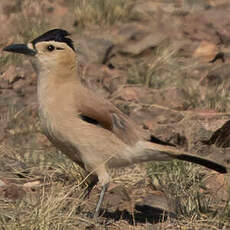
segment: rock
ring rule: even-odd
[[[26,194],[30,194],[31,195],[37,191],[39,190],[39,189],[42,185],[41,181],[39,180],[33,180],[35,181],[31,181],[24,183],[22,187]]]
[[[2,192],[4,197],[8,199],[16,200],[18,199],[22,199],[24,197],[25,193],[25,191],[20,187],[14,184],[10,184],[6,186],[0,190],[0,192]]]
[[[195,51],[199,45],[200,42],[196,41],[191,42],[191,40],[189,39],[184,38],[177,41],[173,41],[175,42],[178,48],[178,54],[179,54],[183,57],[187,58],[187,61],[190,61],[190,59],[189,59]]]
[[[117,99],[122,100],[128,102],[128,101],[137,102],[141,102],[141,99],[146,98],[147,95],[149,90],[147,89],[149,88],[143,87],[132,85],[124,85],[124,86],[119,88],[112,96],[115,101]]]
[[[222,133],[218,131],[216,136],[216,131],[222,127],[223,125],[227,127],[223,130],[228,130],[228,128],[225,124],[229,119],[228,114],[224,114],[218,113],[214,111],[189,111],[181,112],[173,110],[160,106],[154,105],[150,106],[136,106],[130,113],[130,117],[134,120],[138,122],[143,128],[149,130],[150,133],[156,137],[162,140],[182,147],[192,152],[197,152],[202,155],[210,155],[214,157],[221,155],[221,158],[227,161],[230,157],[228,154],[228,146],[229,139],[227,131]],[[227,149],[225,150],[212,146],[218,142],[218,147],[224,147]]]
[[[174,3],[164,2],[149,1],[145,1],[143,2],[139,2],[133,7],[132,11],[139,14],[144,15],[148,14],[152,14],[156,13],[161,10],[162,11],[165,13],[170,14],[174,12],[175,12],[176,8]]]
[[[223,62],[225,62],[226,58],[227,55],[223,52],[218,52],[215,56],[211,61],[208,62],[210,63],[214,63],[219,60]]]
[[[23,79],[19,79],[18,81],[13,84],[13,89],[18,90],[24,87],[25,87],[25,81]]]
[[[207,11],[202,11],[195,13],[186,15],[183,19],[183,24],[184,24],[182,28],[184,34],[186,38],[188,38],[192,41],[190,42],[197,41],[203,41],[205,37],[206,42],[207,41],[216,44],[218,44],[219,40],[219,38],[217,34],[216,35],[216,31],[212,26],[208,26],[210,25],[210,18],[205,17],[205,13],[207,13]]]
[[[203,15],[203,19],[206,23],[206,26],[211,28],[214,29],[215,32],[218,39],[219,40],[217,44],[221,44],[227,46],[229,46],[230,44],[230,30],[229,23],[230,17],[229,13],[228,13],[230,9],[230,5],[228,4],[223,5],[218,7],[214,7],[209,10],[205,11],[205,12]]]
[[[35,181],[28,182],[24,184],[23,183],[23,187],[27,188],[30,187],[36,187],[41,185],[41,181],[37,180]]]
[[[6,182],[3,181],[5,180],[0,179],[0,187],[6,186]]]
[[[227,0],[219,0],[215,1],[209,1],[209,4],[213,7],[219,7],[223,6],[224,7],[228,5],[229,1]]]
[[[121,44],[129,40],[132,40],[137,41],[143,38],[144,38],[145,35],[149,34],[149,27],[143,24],[143,23],[142,23],[131,22],[120,25],[116,30],[113,31],[114,43],[117,45]]]
[[[172,217],[176,215],[176,210],[175,203],[174,201],[170,201],[163,192],[158,191],[154,191],[150,194],[145,195],[147,196],[141,198],[139,202],[137,203],[136,204],[135,208],[139,211],[143,211],[147,214],[145,215],[148,216],[148,210],[153,213],[150,214],[153,215],[154,215],[154,210],[156,211],[155,215],[159,215],[159,217],[163,217],[163,213],[165,213],[167,215],[165,216],[169,215]]]
[[[161,89],[152,89],[147,87],[134,85],[124,85],[126,86],[122,87],[112,95],[113,99],[118,99],[122,100],[127,101],[137,102],[145,104],[156,104],[170,109],[185,110],[189,106],[189,102],[186,99],[186,94],[184,90],[176,87]]]
[[[166,35],[160,32],[156,33],[158,34],[152,34],[141,36],[143,37],[138,39],[138,40],[133,37],[125,42],[116,47],[116,52],[127,55],[131,55],[131,56],[135,55],[139,55],[148,49],[150,49],[154,48],[158,46],[160,42],[167,38]],[[113,52],[114,54],[114,51]]]
[[[49,148],[53,146],[53,145],[48,139],[45,135],[40,132],[39,132],[37,133],[36,134],[36,139],[38,143],[38,145],[44,146],[44,148]]]
[[[10,89],[13,87],[11,86],[10,86],[8,81],[5,80],[1,80],[0,85],[0,89]],[[3,90],[2,92],[4,92]]]
[[[210,138],[212,134],[213,130],[212,123],[221,125],[222,123],[226,118],[225,116],[217,113],[202,112],[204,113],[198,112],[191,112],[186,115],[183,120],[182,120],[177,124],[176,128],[177,132],[183,134],[181,135],[185,136],[188,141],[188,150],[193,152],[197,152],[202,155],[207,155],[211,153],[208,146],[205,144]]]
[[[140,121],[150,128],[155,126],[155,124],[167,124],[176,123],[183,119],[184,117],[184,115],[178,111],[171,110],[171,109],[166,107],[154,104],[152,105],[139,105],[132,109],[132,111],[130,113],[130,117],[135,120],[138,121]]]
[[[210,138],[206,143],[210,145],[213,144],[214,144],[218,147],[220,147],[225,148],[230,147],[230,120],[228,120],[223,126],[216,130]]]
[[[214,172],[209,172],[205,177],[202,182],[204,184],[205,188],[206,192],[207,191],[214,196],[215,196],[215,199],[226,201],[229,199],[229,192],[228,192],[230,188],[230,176],[228,175],[221,174]]]
[[[7,69],[8,70],[1,75],[1,79],[2,79],[6,81],[10,84],[12,84],[16,81],[20,79],[21,77],[17,75],[16,69],[14,65],[9,65],[11,66]]]
[[[120,185],[119,185],[115,187],[111,189],[110,188],[106,195],[103,206],[108,207],[109,207],[108,211],[111,212],[113,212],[117,210],[117,209],[122,210],[126,209],[128,210],[130,209],[130,205],[126,205],[130,203],[131,199],[128,192],[124,186]]]
[[[152,91],[152,103],[161,105],[167,107],[171,109],[182,110],[186,110],[189,106],[189,101],[187,101],[186,97],[186,93],[183,89],[175,87],[171,87],[173,88],[168,88],[157,90]]]
[[[205,76],[205,77],[201,79],[200,84],[201,82],[201,86],[206,86],[208,88],[212,88],[210,87],[214,88],[212,87],[216,88],[222,84],[223,80],[219,74],[218,75],[217,71],[209,73]]]
[[[179,145],[183,147],[187,147],[187,142],[185,137],[183,136],[183,132],[178,132],[180,131],[176,129],[178,123],[182,120],[183,120],[184,116],[182,112],[171,110],[166,107],[155,105],[151,105],[147,106],[137,106],[133,109],[130,112],[129,116],[150,133],[155,137],[161,140],[172,144]]]
[[[228,113],[220,113],[214,110],[200,109],[195,109],[197,110],[189,111],[185,112],[184,115],[189,119],[201,122],[202,126],[206,129],[212,132],[214,132],[225,124],[225,122],[229,120],[229,116]]]
[[[203,40],[199,45],[197,49],[194,51],[193,56],[193,57],[197,58],[201,58],[205,60],[205,61],[209,61],[214,59],[214,58],[218,52],[218,48],[217,47],[214,43]]]

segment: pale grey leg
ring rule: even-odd
[[[96,208],[94,216],[94,220],[95,219],[99,216],[99,212],[104,198],[104,196],[109,186],[109,183],[108,183],[104,185],[103,185],[100,195]]]

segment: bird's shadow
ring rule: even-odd
[[[135,211],[132,213],[126,210],[121,211],[117,210],[113,212],[111,212],[107,210],[101,210],[101,215],[108,220],[118,221],[119,219],[125,220],[131,225],[133,225],[139,223],[146,223],[155,224],[159,222],[163,222],[167,220],[168,217],[175,218],[175,214],[166,211],[159,208],[153,207],[146,205],[136,205],[135,207]]]

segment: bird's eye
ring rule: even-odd
[[[52,51],[56,48],[52,45],[48,45],[47,48],[47,50],[51,52]]]

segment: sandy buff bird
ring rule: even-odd
[[[99,181],[103,187],[96,208],[95,217],[98,217],[102,201],[110,181],[110,168],[124,167],[132,164],[150,161],[164,161],[176,159],[187,161],[199,164],[222,173],[227,173],[227,168],[217,163],[207,159],[178,150],[174,147],[153,143],[144,130],[139,129],[133,121],[107,100],[84,86],[81,83],[77,68],[77,53],[67,31],[60,29],[55,29],[47,32],[27,44],[15,44],[5,47],[4,51],[19,53],[35,58],[36,66],[38,70],[38,85],[37,89],[39,106],[39,112],[42,126],[44,133],[54,145],[75,162],[87,171],[95,176],[94,185]]]

